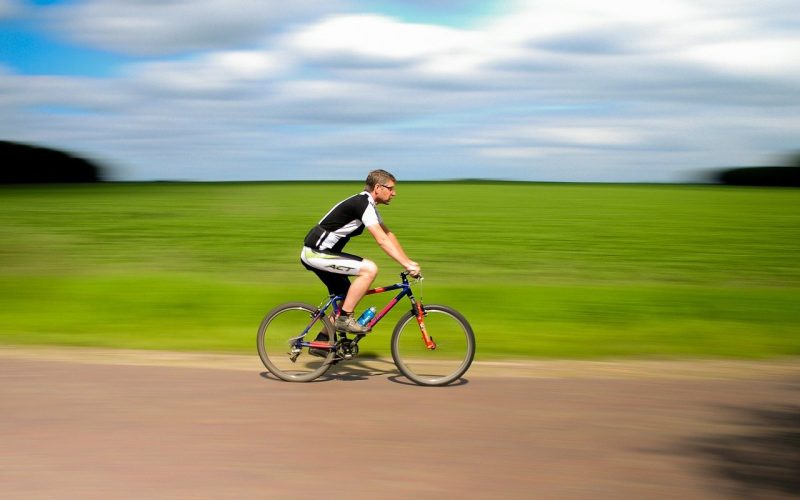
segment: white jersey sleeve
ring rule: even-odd
[[[383,222],[377,210],[374,202],[370,200],[365,209],[362,219],[363,224],[367,227]]]

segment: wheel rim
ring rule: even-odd
[[[470,366],[474,352],[470,333],[458,318],[447,311],[428,309],[425,319],[426,329],[438,346],[435,350],[428,350],[424,343],[416,320],[412,315],[399,326],[393,344],[393,354],[395,362],[402,373],[415,382],[425,385],[442,385],[450,383],[459,378]]]
[[[293,345],[312,320],[312,310],[298,306],[280,310],[264,321],[259,331],[259,353],[266,367],[276,376],[285,380],[305,381],[312,380],[326,371],[329,366],[329,358],[313,356],[307,347],[300,348],[296,358],[292,361]],[[308,332],[303,340],[307,342],[314,340],[319,332],[327,330],[323,321],[317,321]]]

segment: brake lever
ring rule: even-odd
[[[403,271],[401,274],[402,276],[414,278],[415,282],[420,282],[424,280],[424,278],[421,273],[419,275],[415,276],[408,271]]]

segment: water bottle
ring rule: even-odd
[[[376,308],[373,306],[364,311],[357,321],[361,326],[366,326],[375,315],[376,313]]]

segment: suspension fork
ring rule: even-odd
[[[424,306],[421,301],[416,300],[413,295],[408,295],[412,304],[412,310],[415,315],[417,322],[419,326],[423,342],[425,343],[427,349],[432,350],[436,349],[437,346],[432,336],[428,334],[424,319],[427,313],[425,311]]]

